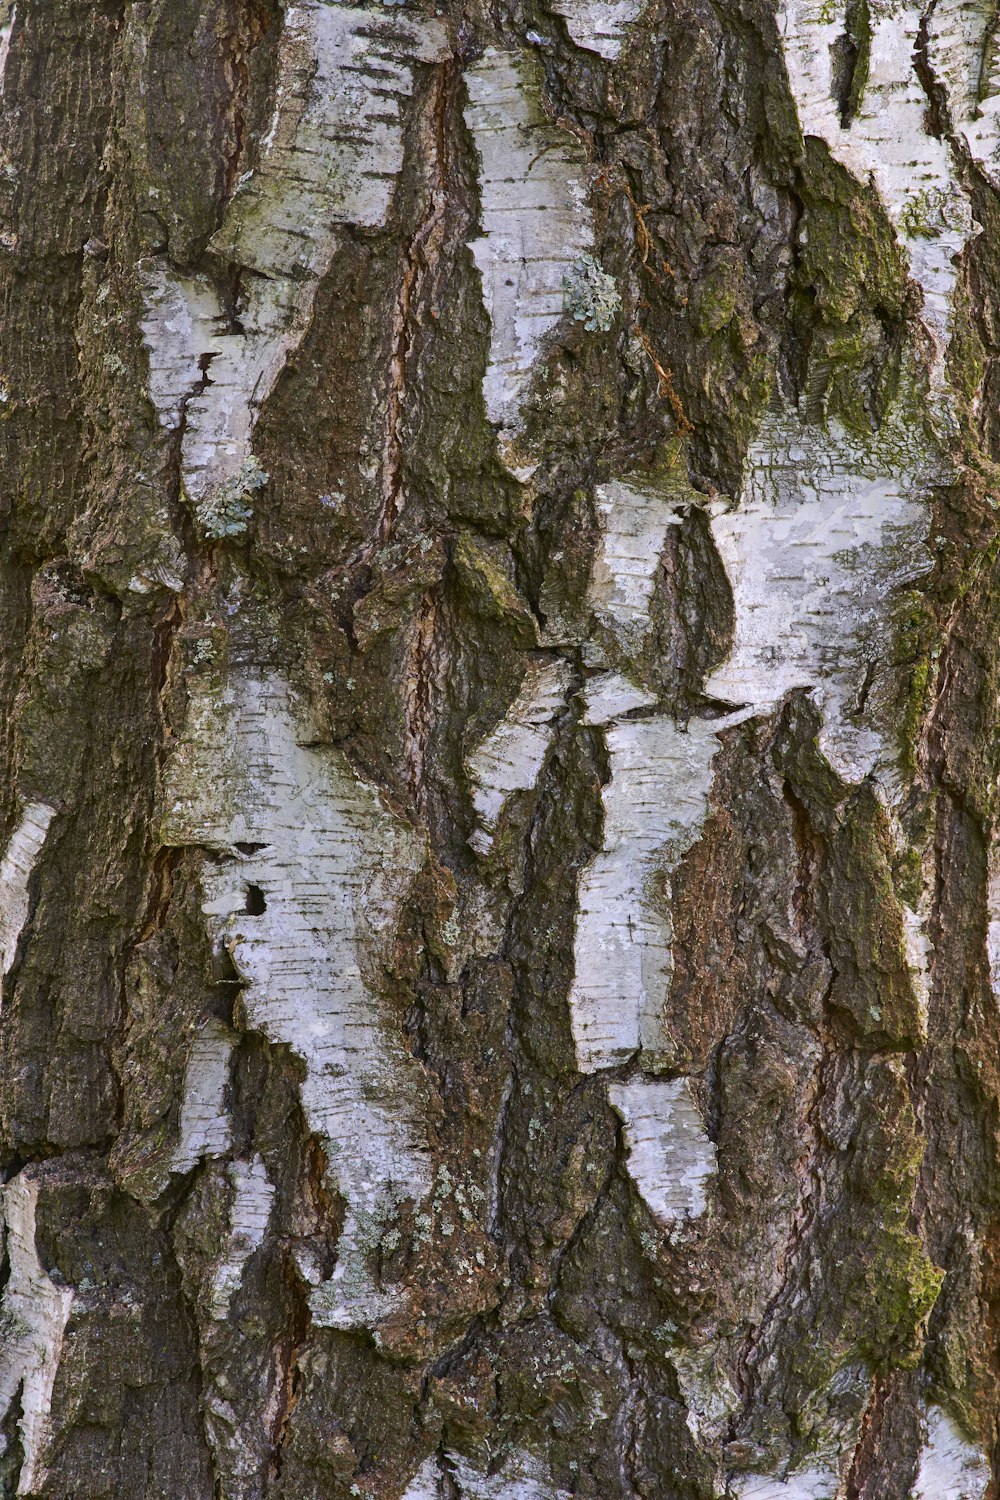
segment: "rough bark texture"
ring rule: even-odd
[[[997,796],[1000,645],[1000,49],[986,0],[501,0],[423,7],[420,0],[0,0],[0,817],[0,1143],[5,1244],[0,1339],[0,1495],[154,1500],[984,1500],[997,1494],[1000,1399],[1000,845]]]

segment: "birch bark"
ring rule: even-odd
[[[1000,68],[988,4],[891,0],[468,0],[0,0],[0,1218],[0,1495],[85,1500],[996,1500],[1000,1409],[1000,548]]]

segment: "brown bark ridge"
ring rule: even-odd
[[[0,1164],[0,1494],[90,1500],[994,1500],[1000,1406],[1000,831],[996,825],[1000,675],[1000,74],[993,11],[958,0],[445,0],[0,0]]]

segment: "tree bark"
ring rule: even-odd
[[[957,0],[514,0],[434,6],[421,0],[0,0],[0,737],[0,1141],[5,1252],[0,1327],[0,1495],[135,1500],[989,1500],[996,1491],[1000,1307],[1000,837],[996,831],[1000,613],[996,511],[1000,470],[1000,64],[992,11]]]

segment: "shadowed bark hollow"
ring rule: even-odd
[[[1000,531],[1000,61],[993,8],[964,0],[400,0],[0,0],[0,1208],[0,1496],[102,1500],[996,1500],[1000,1408]]]

